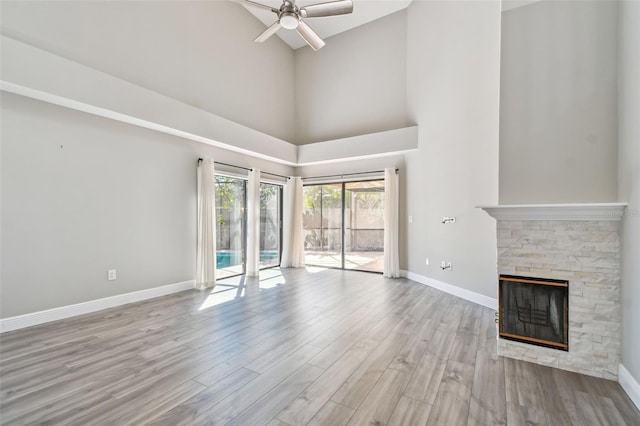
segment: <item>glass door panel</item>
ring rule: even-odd
[[[305,233],[305,263],[312,265],[342,268],[342,184],[328,184],[324,185],[312,185],[304,187],[305,208],[303,221]]]
[[[245,215],[246,193],[245,189],[246,181],[242,179],[220,176],[216,176],[216,263],[216,274],[218,279],[245,273],[245,244],[246,238]]]
[[[259,267],[263,268],[277,266],[280,264],[281,237],[281,201],[282,187],[278,185],[263,183],[260,184],[260,258]]]
[[[327,266],[336,267],[343,267],[342,262],[342,184],[331,184],[329,185],[323,185],[322,192],[322,215],[323,219],[322,224],[323,237],[325,242],[324,251],[326,258]]]
[[[303,218],[304,245],[305,249],[305,264],[312,264],[323,250],[322,216],[321,202],[322,194],[322,185],[310,185],[303,187],[303,197],[304,201]]]
[[[344,268],[376,272],[383,272],[384,232],[384,180],[352,182],[345,183],[345,256]]]

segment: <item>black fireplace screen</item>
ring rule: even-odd
[[[568,281],[501,275],[499,282],[499,333],[500,337],[564,350],[568,351]]]

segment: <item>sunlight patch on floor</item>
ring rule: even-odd
[[[200,307],[199,310],[203,310],[235,299],[243,296],[244,290],[244,286],[240,284],[233,285],[226,282],[230,279],[226,279],[224,284],[219,283],[211,290],[209,295]]]
[[[316,266],[306,266],[305,268],[307,272],[311,273],[313,273],[311,274],[325,271],[327,268],[320,267]]]
[[[286,280],[281,271],[277,269],[272,269],[264,270],[260,272],[260,278],[259,283],[260,289],[267,289],[276,287],[282,285],[286,284]]]
[[[274,288],[286,284],[286,280],[279,268],[274,268],[261,271],[259,277],[248,277],[241,275],[220,279],[214,288],[210,290],[210,293],[199,309],[201,311],[233,300],[251,295],[264,290]]]
[[[373,251],[370,252],[356,251],[345,252],[345,260],[344,269],[354,269],[375,272],[383,272],[383,252]],[[305,264],[333,268],[342,268],[342,254],[334,252],[305,251]]]

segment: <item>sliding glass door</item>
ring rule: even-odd
[[[246,180],[239,178],[217,175],[215,184],[216,196],[216,259],[217,263],[216,270],[217,278],[224,278],[245,273],[246,269]],[[280,265],[281,246],[282,210],[282,185],[260,183],[260,261],[259,265],[261,269]]]
[[[330,184],[306,185],[303,190],[304,199],[305,263],[311,265],[378,272],[382,272],[383,267],[384,201],[384,180],[376,180]]]
[[[215,186],[216,194],[216,278],[222,278],[245,273],[246,247],[246,219],[245,215],[246,197],[246,181],[242,179],[223,176],[216,176],[216,182]]]

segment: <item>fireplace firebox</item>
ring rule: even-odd
[[[505,275],[499,275],[499,336],[502,338],[568,351],[568,281]]]

